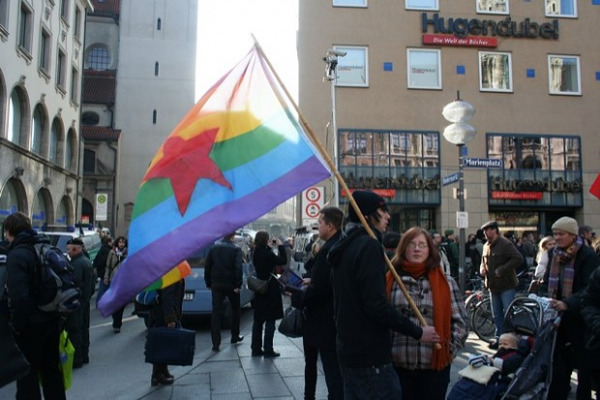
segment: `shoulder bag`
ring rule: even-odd
[[[302,337],[304,327],[305,317],[303,309],[295,308],[290,306],[285,310],[284,315],[280,323],[278,328],[279,332],[288,337],[295,338]]]
[[[256,277],[256,275],[249,275],[247,280],[248,288],[254,292],[258,294],[264,295],[267,291],[268,289],[268,285],[271,278],[267,280],[263,280]]]

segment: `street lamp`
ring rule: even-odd
[[[457,92],[457,100],[446,105],[443,109],[442,113],[445,119],[452,123],[444,129],[443,135],[446,140],[451,143],[458,146],[459,154],[459,186],[457,194],[459,201],[459,211],[457,214],[457,223],[459,230],[459,285],[462,292],[466,290],[465,251],[465,229],[468,224],[468,216],[465,212],[465,204],[464,181],[463,177],[464,157],[463,149],[465,144],[473,140],[476,134],[475,128],[468,123],[475,114],[475,109],[470,103],[460,100],[460,94]]]
[[[333,133],[333,150],[334,164],[337,170],[338,168],[339,170],[337,144],[337,133],[336,110],[336,95],[337,73],[338,57],[344,57],[347,53],[344,51],[337,50],[332,48],[328,50],[323,60],[326,64],[324,80],[330,81],[331,99],[331,106],[332,112],[331,121],[331,125]],[[334,194],[334,200],[333,205],[337,207],[339,204],[339,185],[336,175],[333,176]]]

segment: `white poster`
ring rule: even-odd
[[[96,195],[96,221],[107,221],[108,203],[108,198],[106,193],[99,193],[97,194]]]

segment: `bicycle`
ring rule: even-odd
[[[477,303],[474,307],[474,309],[471,315],[470,322],[471,328],[480,339],[488,343],[491,343],[495,340],[496,328],[493,317],[491,302],[488,294],[487,296]]]

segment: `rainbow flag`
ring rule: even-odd
[[[291,111],[267,64],[255,47],[242,60],[209,90],[175,128],[155,155],[139,188],[128,235],[128,256],[118,270],[109,289],[100,300],[99,309],[104,316],[109,315],[193,253],[225,235],[262,216],[279,204],[307,188],[329,177],[330,172]]]

